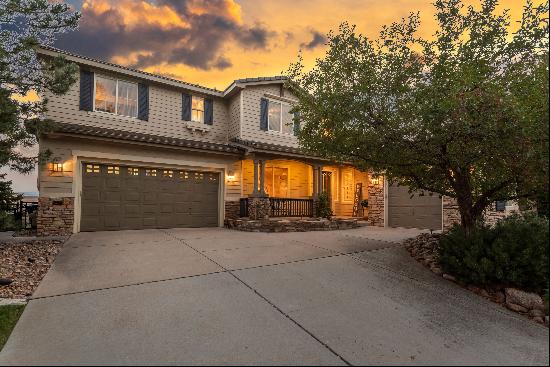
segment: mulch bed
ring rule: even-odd
[[[64,241],[60,240],[35,240],[21,243],[0,243],[0,278],[12,280],[12,283],[8,285],[0,285],[0,298],[27,298],[31,296],[50,267],[61,248]]]
[[[522,296],[531,297],[539,297],[536,295],[514,289],[496,286],[491,288],[487,287],[486,288],[460,283],[454,276],[444,273],[439,263],[438,256],[438,252],[439,240],[442,234],[436,233],[433,234],[425,233],[403,242],[406,249],[412,257],[436,274],[465,288],[491,301],[501,305],[515,312],[528,317],[533,320],[541,324],[548,326],[548,316],[543,313],[540,309],[529,309],[516,304],[517,301],[512,299],[514,295],[518,293]]]

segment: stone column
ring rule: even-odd
[[[253,196],[257,196],[259,195],[258,186],[258,160],[256,159],[253,160],[254,168],[254,172],[253,191]]]
[[[322,172],[323,166],[318,166],[318,191],[319,193],[323,192],[323,177]]]
[[[319,192],[318,182],[319,184],[318,175],[318,166],[316,165],[312,165],[313,171],[313,197],[315,200],[318,196]]]

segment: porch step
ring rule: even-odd
[[[365,220],[359,220],[358,219],[357,224],[360,227],[364,227],[368,226],[368,222]]]

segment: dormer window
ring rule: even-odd
[[[137,118],[138,116],[138,84],[116,79],[95,75],[95,86],[94,109],[95,111],[111,113],[119,115]]]
[[[205,102],[204,98],[196,96],[192,96],[192,101],[191,120],[197,122],[204,123],[205,107]]]

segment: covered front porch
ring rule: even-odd
[[[256,156],[240,161],[241,185],[241,193],[239,213],[240,217],[250,217],[256,219],[264,219],[268,217],[279,218],[283,217],[294,218],[315,217],[315,203],[321,193],[326,193],[329,198],[331,208],[335,217],[366,217],[369,209],[361,207],[361,202],[368,199],[368,188],[371,183],[368,173],[360,171],[349,165],[336,165],[326,162],[304,159],[281,157]],[[250,208],[258,203],[263,203],[261,210]]]

